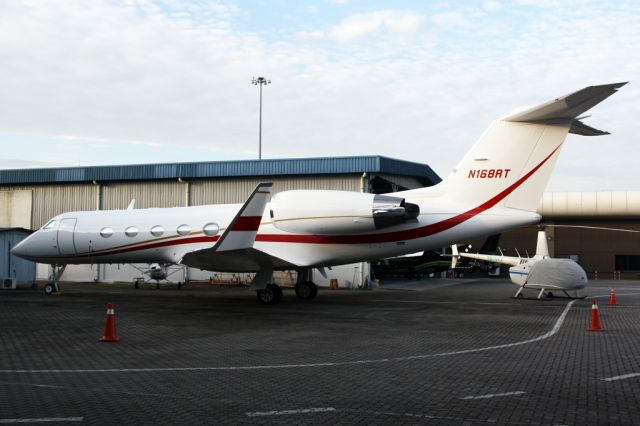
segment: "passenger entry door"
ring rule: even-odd
[[[58,250],[61,255],[76,255],[76,251],[74,239],[74,232],[77,220],[78,219],[72,218],[66,218],[61,220],[59,225],[58,232]]]

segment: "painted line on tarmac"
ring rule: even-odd
[[[311,408],[301,409],[283,410],[279,410],[260,412],[248,412],[244,414],[249,417],[279,416],[290,415],[302,414],[317,413],[334,412],[338,411],[332,407],[328,407],[326,408]]]
[[[511,392],[497,393],[493,394],[489,394],[474,396],[468,396],[459,398],[459,399],[464,400],[472,400],[489,399],[497,397],[500,397],[513,396],[525,394],[527,392],[521,391],[513,391]]]
[[[609,382],[634,378],[640,376],[640,373],[632,373],[623,375],[600,379],[603,381]]]
[[[422,304],[449,304],[460,305],[460,302],[452,301],[432,301],[410,300],[398,300],[376,299],[371,300],[374,302],[403,303]],[[486,305],[501,305],[499,306],[507,305],[516,306],[511,303],[505,302],[465,302],[464,304],[465,306]]]
[[[33,423],[39,423],[62,422],[80,422],[84,420],[84,417],[54,417],[50,418],[24,418],[4,419],[0,419],[0,424],[10,424]]]
[[[260,370],[329,367],[389,363],[468,354],[510,348],[537,342],[550,338],[560,330],[570,309],[577,300],[573,300],[568,303],[551,330],[537,337],[525,340],[509,343],[478,348],[431,354],[425,354],[408,356],[360,360],[313,363],[286,364],[244,366],[193,367],[140,368],[116,368],[94,369],[28,369],[0,370],[0,374],[41,374],[50,373],[67,374],[90,373],[115,373],[178,372],[203,371],[227,371]]]
[[[14,382],[0,382],[0,385],[10,385],[27,386],[43,388],[63,389],[67,388],[63,386],[51,385],[32,383]]]

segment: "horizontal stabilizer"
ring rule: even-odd
[[[590,86],[565,96],[556,99],[533,108],[506,117],[502,120],[513,122],[521,122],[544,123],[552,124],[557,123],[575,123],[575,119],[588,110],[613,94],[628,82],[617,83],[594,86]],[[592,129],[582,123],[576,127],[576,133],[587,130],[580,126],[588,127],[588,135],[595,135]]]
[[[572,123],[569,132],[570,133],[576,134],[584,136],[596,136],[609,135],[610,133],[606,131],[599,130],[589,126],[576,119]]]

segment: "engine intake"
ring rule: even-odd
[[[392,196],[343,191],[315,190],[294,190],[279,193],[272,198],[271,205],[271,216],[274,226],[283,231],[301,234],[330,235],[352,233],[363,233],[402,224],[412,220],[416,220],[419,214],[419,206],[407,202],[402,198]]]

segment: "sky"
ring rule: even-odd
[[[621,91],[593,109],[586,123],[613,134],[601,137],[569,136],[547,189],[553,191],[640,190],[640,121],[640,9],[636,1],[546,0],[485,1],[391,1],[350,0],[298,1],[65,0],[1,1],[0,9],[0,168],[17,168],[236,160],[258,158],[259,88],[251,84],[252,77],[264,76],[273,82],[263,88],[263,158],[380,155],[428,164],[444,178],[493,120],[520,108],[533,106],[594,84],[630,81]]]

